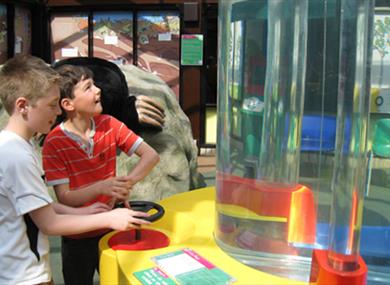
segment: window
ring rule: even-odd
[[[175,93],[177,98],[179,98],[179,77],[180,39],[179,35],[180,29],[180,20],[178,12],[151,11],[146,12],[139,12],[137,22],[138,30],[137,29],[138,44],[138,66],[157,75],[164,80]]]
[[[180,20],[179,13],[174,11],[151,11],[134,14],[130,11],[94,11],[81,13],[53,13],[51,17],[51,43],[52,61],[56,61],[70,57],[86,57],[90,55],[113,62],[118,65],[133,64],[134,52],[137,51],[136,65],[145,70],[154,73],[167,83],[179,99],[179,82],[180,70],[179,66],[180,50]],[[137,34],[138,46],[134,46],[133,31],[135,22],[137,22]],[[92,21],[93,27],[88,26]]]
[[[7,9],[6,5],[0,5],[0,64],[3,64],[8,58],[8,48],[7,29]]]
[[[93,56],[105,59],[114,62],[119,65],[126,64],[133,64],[133,14],[130,12],[97,12],[93,14]]]
[[[15,19],[14,17],[15,33],[14,54],[31,54],[31,12],[29,9],[22,7],[15,7]]]
[[[372,62],[371,79],[371,112],[382,113],[390,113],[390,36],[390,11],[385,9],[384,11],[378,9],[375,14],[374,19],[374,29]]]
[[[84,56],[88,56],[88,18],[87,14],[57,14],[51,18],[50,26],[51,28],[51,33],[52,59],[55,61],[70,57]]]

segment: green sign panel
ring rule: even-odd
[[[203,64],[203,35],[195,34],[187,34],[181,36],[181,65],[192,65],[199,66]]]

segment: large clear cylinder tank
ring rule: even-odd
[[[351,215],[358,217],[355,207],[361,203],[363,173],[366,168],[366,152],[367,110],[364,106],[368,97],[369,75],[366,79],[368,45],[364,47],[364,39],[368,39],[370,27],[362,28],[373,11],[363,9],[373,4],[372,0],[334,0],[322,1],[300,0],[221,0],[219,5],[218,127],[217,132],[216,218],[215,237],[218,244],[226,252],[244,263],[266,272],[299,280],[309,280],[312,248],[330,249],[330,259],[339,253],[344,253],[347,245],[354,255],[359,242],[357,225],[347,233],[349,242],[354,235],[354,242],[341,245],[331,238],[340,240],[333,225],[338,221],[351,221]],[[301,136],[305,114],[314,124],[314,131],[320,134],[305,146],[310,152],[315,149],[314,160],[309,168],[315,175],[305,180],[300,176],[301,144],[307,138]],[[329,202],[326,206],[319,206],[319,199],[332,197],[332,191],[340,192],[346,200]],[[337,138],[328,144],[324,135],[332,130]],[[345,136],[352,123],[355,133]],[[344,172],[348,171],[348,181],[342,181]],[[356,168],[348,170],[344,168],[352,163]],[[351,185],[359,187],[357,191],[349,189]],[[333,127],[329,128],[327,121],[329,117]],[[352,146],[342,153],[344,145]],[[326,228],[330,230],[318,232],[318,228]],[[345,211],[350,215],[340,219]],[[319,190],[327,193],[318,194]]]
[[[315,241],[315,209],[312,190],[298,183],[300,147],[300,128],[303,110],[306,60],[307,21],[308,5],[306,0],[287,1],[283,0],[259,1],[220,1],[221,28],[220,37],[219,115],[218,128],[217,196],[218,226],[215,234],[219,245],[245,262],[263,270],[270,271],[276,270],[283,275],[299,279],[308,268],[310,253],[307,249]]]

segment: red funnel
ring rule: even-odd
[[[170,242],[169,238],[163,233],[155,230],[147,229],[140,229],[141,233],[141,239],[136,238],[136,229],[130,229],[132,230],[119,232],[113,235],[108,241],[109,247],[115,250],[123,250],[134,251],[155,249],[167,247]]]

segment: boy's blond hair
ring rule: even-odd
[[[25,97],[27,99],[33,104],[39,99],[46,96],[49,89],[53,87],[53,85],[58,84],[61,78],[59,74],[48,65],[41,59],[37,57],[26,55],[19,55],[21,56],[16,56],[8,60],[2,67],[0,73],[0,98],[6,111],[10,116],[13,113],[16,100],[21,97]]]

